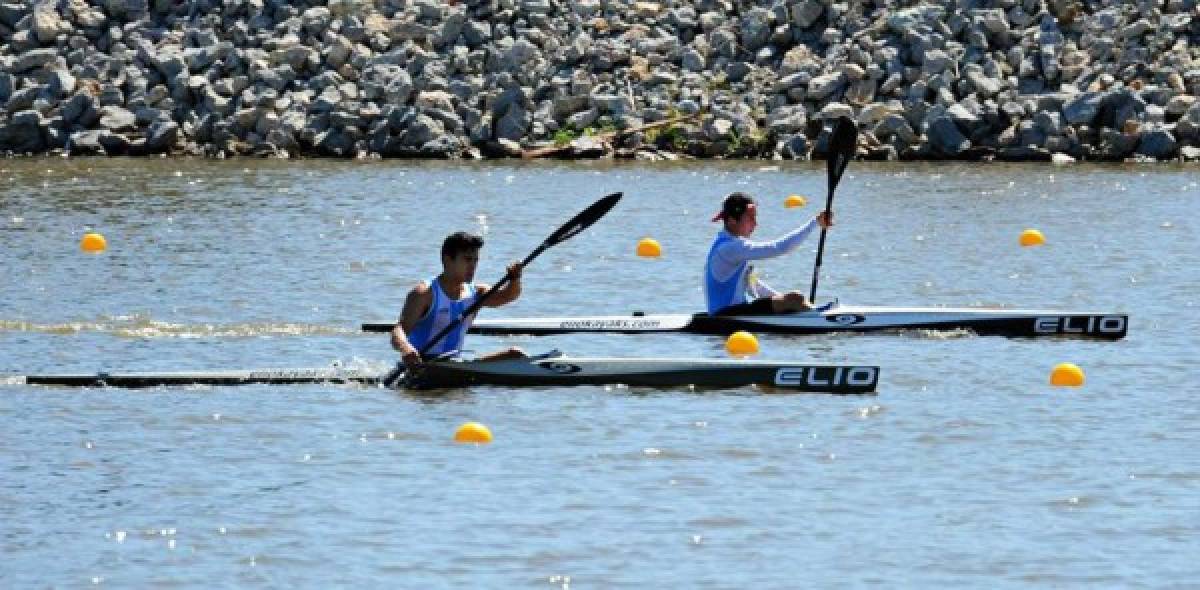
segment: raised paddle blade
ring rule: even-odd
[[[547,247],[555,245],[573,237],[592,225],[611,210],[622,197],[622,193],[618,192],[603,197],[581,212],[553,233],[542,244]]]
[[[828,191],[825,212],[831,212],[834,193],[845,169],[855,152],[857,141],[857,128],[855,124],[849,117],[841,116],[835,123],[830,140],[830,148],[827,161],[827,169]],[[809,301],[814,303],[826,237],[826,228],[823,227],[821,231],[810,293]]]
[[[826,210],[830,208],[834,191],[849,161],[853,157],[857,140],[857,128],[855,124],[850,118],[843,116],[836,120],[830,140],[830,148],[827,162],[828,174],[828,196]]]
[[[523,260],[522,267],[526,266],[546,249],[563,242],[581,232],[592,225],[611,210],[622,197],[622,193],[618,192],[603,197],[578,214],[554,232]],[[448,334],[459,326],[465,317],[469,317],[478,311],[492,294],[512,280],[511,273],[506,273],[504,277],[483,294],[458,317],[439,332],[418,352],[422,357]]]

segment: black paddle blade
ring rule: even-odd
[[[857,140],[857,128],[855,124],[850,118],[843,116],[836,120],[830,139],[830,147],[827,160],[829,187],[831,194],[850,160],[854,156]]]
[[[543,244],[547,247],[555,245],[573,237],[592,225],[611,210],[621,198],[623,193],[619,192],[605,196],[574,217],[548,237]]]

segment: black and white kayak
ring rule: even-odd
[[[783,362],[727,359],[617,358],[576,358],[554,352],[533,357],[492,361],[440,361],[427,363],[419,375],[397,381],[398,388],[435,389],[488,385],[523,387],[622,384],[630,386],[664,387],[731,388],[753,385],[792,391],[846,394],[873,393],[880,375],[878,366],[852,365],[818,365]],[[266,369],[262,370],[214,372],[150,372],[31,375],[0,380],[8,384],[135,388],[195,385],[229,386],[255,384],[357,383],[369,385],[382,385],[384,375],[341,369]]]
[[[1034,337],[1051,336],[1121,340],[1127,333],[1128,315],[1117,313],[965,307],[887,307],[834,305],[811,311],[773,315],[712,316],[704,313],[684,314],[646,314],[638,312],[625,316],[593,316],[478,319],[471,326],[472,333],[498,335],[548,335],[572,333],[613,333],[628,334],[674,332],[726,336],[738,330],[760,333],[805,335],[809,334],[920,330],[940,331],[967,330],[977,334],[1016,337]],[[361,330],[371,332],[389,332],[394,324],[364,323]]]
[[[440,362],[427,364],[421,372],[408,380],[410,387],[427,388],[462,387],[473,385],[530,386],[560,386],[622,384],[630,386],[665,387],[694,386],[698,388],[729,388],[753,385],[799,391],[849,394],[875,392],[880,367],[860,365],[816,365],[787,362],[727,359],[673,358],[596,358],[572,357],[553,352],[533,357],[492,361]]]

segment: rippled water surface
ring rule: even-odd
[[[598,588],[995,587],[1194,587],[1200,577],[1200,416],[1196,393],[1198,171],[1193,167],[854,163],[841,182],[818,297],[873,305],[990,305],[1111,311],[1131,314],[1129,337],[1122,341],[1022,340],[950,334],[762,338],[762,358],[879,364],[883,374],[877,396],[850,397],[598,387],[525,389],[483,388],[420,396],[352,386],[191,387],[138,390],[0,386],[0,587],[329,587],[333,586]],[[409,286],[437,273],[440,239],[458,228],[486,234],[480,280],[494,280],[569,217],[609,191],[625,191],[624,202],[588,232],[548,251],[528,268],[523,298],[489,316],[693,311],[701,307],[700,268],[715,226],[708,221],[724,193],[745,189],[761,198],[759,237],[778,235],[810,216],[824,199],[824,164],[712,163],[677,165],[515,163],[503,164],[48,159],[0,162],[0,377],[29,373],[344,366],[383,370],[395,359],[384,336],[358,333],[358,322],[394,320]],[[516,344],[534,352],[557,347],[581,355],[722,357],[721,339],[686,335],[471,338],[476,351]],[[796,254],[759,265],[772,284],[808,290],[816,238]],[[490,446],[452,444],[452,430],[468,419],[488,424],[497,438]],[[1075,362],[1087,372],[1084,388],[1051,389],[1047,374],[1059,362]],[[106,235],[108,252],[85,256],[77,243],[86,230]],[[661,260],[638,259],[633,246],[646,235],[663,243]],[[1021,249],[1016,238],[1027,227],[1047,235],[1045,247]],[[784,209],[785,195],[808,195],[805,209]]]

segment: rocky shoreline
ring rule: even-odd
[[[846,114],[860,123],[859,156],[872,159],[1045,160],[1200,160],[1200,8],[1199,0],[966,0],[908,1],[754,0],[644,1],[622,0],[37,0],[0,2],[0,153],[24,154],[467,158],[524,157],[674,159],[687,157],[801,159],[824,155],[825,121]]]

